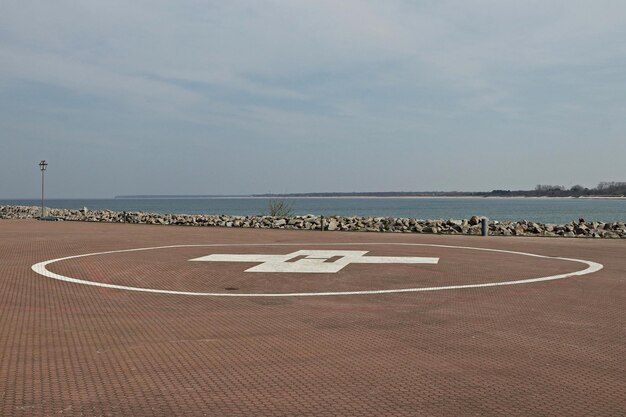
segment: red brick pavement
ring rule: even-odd
[[[334,416],[375,415],[440,416],[483,415],[589,415],[626,416],[626,241],[531,238],[493,238],[397,234],[316,232],[22,221],[0,221],[0,416],[179,416],[194,415],[237,416],[297,415]],[[311,297],[226,298],[141,293],[62,282],[38,275],[29,268],[39,261],[86,253],[163,245],[304,243],[296,246],[189,248],[110,254],[51,263],[50,271],[100,282],[186,291],[229,292],[347,291],[474,283],[556,274],[582,269],[584,265],[556,260],[457,249],[388,245],[400,242],[493,248],[588,260],[604,264],[604,269],[593,274],[561,280],[512,286],[400,294]],[[341,249],[367,250],[374,256],[440,256],[439,265],[351,265],[336,274],[290,274],[242,273],[250,265],[194,262],[187,259],[212,253],[289,253],[315,243],[346,243]]]

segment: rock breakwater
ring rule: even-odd
[[[268,229],[326,230],[331,231],[358,231],[381,232],[417,233],[464,235],[481,235],[481,218],[475,215],[469,219],[455,220],[427,220],[408,218],[325,216],[310,215],[289,217],[253,216],[209,215],[165,214],[138,212],[119,212],[107,210],[88,210],[56,209],[47,209],[47,214],[60,220],[69,221],[173,225],[205,227],[234,227]],[[522,220],[520,221],[489,221],[489,234],[497,236],[533,236],[599,238],[626,238],[626,222],[594,222],[574,221],[564,224],[546,224]],[[35,218],[39,216],[40,208],[33,206],[0,206],[0,219],[18,219]]]

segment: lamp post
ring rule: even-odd
[[[42,186],[41,193],[41,213],[40,218],[44,218],[44,172],[46,169],[48,164],[45,160],[41,160],[43,161],[40,161],[39,165],[41,172],[42,177],[41,178],[41,188]]]

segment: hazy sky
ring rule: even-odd
[[[310,0],[261,1],[141,0],[65,1],[4,0],[0,5],[0,198],[37,197],[40,184],[39,159],[48,159],[47,194],[52,197],[108,197],[119,194],[216,194],[286,192],[430,190],[476,190],[533,188],[537,183],[592,186],[606,180],[626,181],[626,1],[504,1],[396,1]]]

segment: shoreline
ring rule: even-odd
[[[533,196],[318,196],[287,196],[283,197],[240,197],[238,198],[272,199],[552,199],[556,200],[560,199],[564,200],[587,199],[609,199],[626,200],[626,196],[601,196],[567,197]],[[235,198],[233,197],[223,197],[226,198]]]
[[[332,231],[415,233],[457,235],[520,236],[586,238],[626,239],[626,222],[621,221],[609,222],[586,222],[582,220],[561,224],[542,223],[525,220],[513,221],[496,221],[474,215],[468,219],[424,219],[400,217],[326,216],[316,215],[284,216],[245,215],[167,214],[102,210],[86,210],[45,208],[43,220],[165,225],[171,225],[195,227],[212,227]],[[41,208],[34,206],[0,206],[0,219],[35,219],[40,217]]]
[[[356,195],[354,196],[222,196],[200,197],[139,197],[83,198],[47,197],[46,200],[67,200],[71,201],[90,200],[101,200],[99,201],[114,200],[120,201],[129,200],[210,200],[245,199],[308,199],[478,199],[485,199],[532,200],[532,199],[545,200],[626,200],[626,196],[581,196],[577,197],[571,196],[470,196],[384,196],[376,196]],[[0,201],[35,201],[40,199],[36,197],[29,198],[0,198]]]

